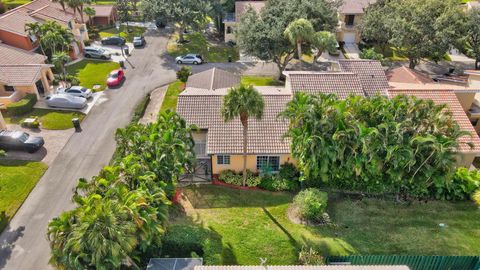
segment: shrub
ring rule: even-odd
[[[314,188],[310,188],[300,192],[295,196],[294,200],[294,204],[298,207],[299,213],[301,216],[303,218],[310,221],[320,221],[325,210],[327,206],[327,201],[328,197],[327,193],[326,193]]]
[[[220,237],[211,231],[198,226],[179,224],[170,226],[165,233],[162,241],[163,245],[162,250],[162,256],[165,257],[180,258],[191,257],[196,255],[202,257],[206,264],[221,264],[222,262],[221,256],[222,250],[222,245]]]
[[[0,150],[0,157],[5,157],[6,156],[6,152],[4,150]]]
[[[279,173],[279,175],[281,178],[294,179],[298,180],[300,174],[296,167],[292,163],[286,162],[281,167]]]
[[[436,192],[434,192],[437,199],[456,200],[465,200],[470,198],[476,190],[480,188],[480,172],[477,170],[470,170],[466,168],[462,167],[458,168],[451,180],[445,184],[443,182],[435,186]]]
[[[231,170],[225,170],[221,172],[220,171],[219,180],[229,184],[240,186],[244,185],[243,184],[243,178],[242,173],[236,173],[235,171]],[[250,187],[255,187],[259,185],[261,181],[261,178],[255,175],[256,174],[249,170],[247,170],[247,176],[246,185]]]
[[[32,116],[28,118],[32,118],[36,120],[30,123],[27,123],[23,121],[21,124],[22,127],[27,128],[35,128],[33,129],[39,128],[40,124],[38,117]]]
[[[191,68],[189,67],[182,67],[178,72],[177,70],[176,76],[177,74],[177,79],[184,83],[186,83],[188,79],[191,74]]]
[[[479,189],[477,190],[476,190],[472,197],[473,201],[478,205],[480,206],[480,189]]]
[[[324,265],[325,263],[325,259],[320,255],[318,251],[317,251],[311,247],[303,246],[300,252],[299,253],[299,263],[302,265]]]
[[[374,60],[383,61],[384,59],[383,55],[381,53],[377,53],[374,49],[375,48],[371,48],[367,49],[364,49],[360,52],[359,57],[362,59],[369,59]]]
[[[89,39],[91,40],[95,40],[99,38],[100,38],[99,31],[99,29],[95,26],[92,25],[90,26],[91,25],[87,26]]]
[[[261,178],[259,176],[251,175],[249,176],[247,172],[247,176],[246,185],[249,187],[254,187],[258,186],[261,182]]]
[[[11,103],[7,105],[7,114],[11,116],[18,116],[23,115],[32,111],[33,107],[37,101],[37,96],[34,94],[28,94],[18,102]]]
[[[299,189],[299,183],[298,178],[296,179],[286,178],[282,178],[279,173],[279,175],[267,176],[262,177],[260,184],[258,186],[263,189],[271,191],[294,191]]]

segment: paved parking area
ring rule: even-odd
[[[90,46],[95,47],[99,47],[105,49],[110,52],[112,56],[111,60],[115,62],[125,61],[126,58],[125,55],[122,55],[122,51],[120,47],[119,46],[111,45],[102,45],[100,41],[96,41]],[[123,49],[128,48],[129,50],[129,54],[132,54],[133,50],[135,50],[133,43],[126,43],[123,48]]]
[[[23,128],[18,125],[7,125],[8,130],[18,130],[26,132],[32,136],[39,136],[43,137],[45,141],[45,145],[38,151],[34,153],[30,153],[21,151],[8,151],[6,157],[1,157],[0,159],[26,160],[31,161],[41,161],[45,163],[50,166],[74,132],[74,129],[62,130],[27,129]]]
[[[42,99],[38,100],[34,107],[34,108],[43,109],[47,109],[65,111],[76,111],[81,112],[85,114],[88,114],[97,102],[104,94],[104,92],[95,92],[97,93],[93,93],[92,98],[88,99],[87,106],[84,108],[80,110],[76,109],[58,108],[49,107],[46,103],[44,99]]]

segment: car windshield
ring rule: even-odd
[[[15,136],[15,138],[21,141],[22,142],[26,142],[28,140],[29,136],[27,133],[22,132]]]
[[[109,77],[113,78],[117,78],[118,77],[118,73],[113,73],[109,75],[111,76]]]
[[[141,39],[141,37],[134,37],[135,42],[136,41],[140,41]]]
[[[103,53],[106,51],[104,49],[100,48],[98,50],[99,53]]]

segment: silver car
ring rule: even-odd
[[[74,109],[80,109],[84,108],[87,104],[87,100],[86,99],[82,97],[78,97],[66,94],[54,94],[56,95],[51,95],[46,97],[45,100],[48,106],[53,107],[65,108]]]
[[[102,48],[94,47],[85,47],[84,52],[84,56],[87,58],[96,58],[106,60],[111,58],[111,53],[106,50]]]
[[[184,56],[179,56],[175,59],[177,64],[195,64],[193,65],[201,64],[203,63],[203,59],[201,55],[195,54],[188,54]]]
[[[92,90],[81,86],[72,86],[68,88],[59,88],[57,91],[58,94],[66,94],[78,97],[82,97],[87,99],[91,98],[93,94]]]

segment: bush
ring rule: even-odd
[[[436,199],[457,200],[465,200],[470,199],[473,194],[476,190],[480,188],[480,172],[477,170],[470,170],[466,168],[462,167],[458,168],[450,182],[443,182],[434,187],[436,190],[434,192]]]
[[[480,206],[480,189],[479,189],[477,190],[476,190],[472,197],[473,201],[478,205]]]
[[[176,76],[177,74],[177,79],[184,83],[186,83],[188,79],[191,74],[191,68],[189,67],[182,67],[178,72],[177,70]]]
[[[223,263],[221,255],[222,251],[222,245],[220,237],[213,232],[198,226],[178,224],[180,225],[173,225],[168,228],[163,237],[162,244],[163,242],[162,253],[163,257],[179,258],[192,257],[203,257],[205,264],[216,265]]]
[[[225,170],[219,173],[219,180],[229,184],[240,186],[244,185],[243,184],[243,178],[242,173],[236,173],[235,171],[231,170]],[[247,169],[247,176],[246,185],[249,187],[255,187],[259,185],[261,181],[261,178],[251,171]]]
[[[299,172],[295,166],[291,163],[284,163],[281,167],[279,173],[276,175],[272,175],[268,173],[263,174],[262,176],[261,183],[258,185],[263,189],[271,191],[293,191],[298,190],[300,185],[299,180]]]
[[[32,116],[30,117],[28,117],[36,120],[30,123],[27,123],[23,121],[22,120],[21,127],[27,128],[31,128],[35,129],[39,128],[40,124],[38,117]]]
[[[325,259],[320,255],[318,251],[317,251],[311,247],[309,247],[303,246],[300,252],[299,253],[299,263],[302,265],[324,265],[325,263]]]
[[[90,40],[95,40],[100,38],[99,31],[99,30],[96,26],[90,25],[88,27],[87,25],[88,35]]]
[[[319,221],[322,219],[322,215],[325,211],[327,206],[328,195],[326,193],[314,188],[310,188],[300,192],[295,196],[294,200],[294,204],[298,207],[299,213],[301,216],[303,218],[310,221]]]
[[[290,179],[294,180],[298,180],[300,174],[296,167],[292,163],[286,162],[281,167],[279,172],[279,176],[282,178]]]
[[[28,113],[32,111],[33,107],[37,101],[37,96],[34,94],[28,94],[18,102],[11,103],[7,105],[7,114],[10,116],[20,116]]]

